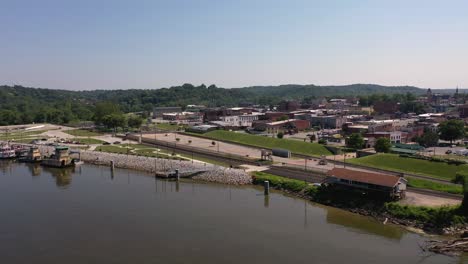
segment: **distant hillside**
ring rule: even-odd
[[[267,104],[275,104],[284,99],[295,99],[302,100],[306,98],[323,97],[340,97],[379,94],[404,94],[408,93],[417,94],[425,93],[425,89],[407,86],[399,87],[393,87],[364,84],[358,84],[342,86],[289,85],[271,86],[261,86],[229,89],[219,88],[213,85],[208,87],[204,85],[196,86],[189,84],[159,89],[147,89],[79,91],[57,90],[37,88],[30,88],[19,86],[0,86],[0,125],[39,122],[65,123],[76,120],[89,120],[93,117],[94,107],[97,102],[108,101],[118,104],[122,112],[149,111],[155,106],[185,106],[189,104],[203,104],[209,106],[236,106],[242,103]]]
[[[385,86],[370,84],[357,84],[338,86],[327,86],[305,85],[297,85],[289,84],[291,85],[269,86],[255,86],[240,89],[247,91],[256,95],[268,95],[283,98],[291,98],[289,99],[316,96],[314,97],[333,96],[353,96],[375,94],[403,94],[407,93],[420,94],[424,93],[425,89],[409,86]]]

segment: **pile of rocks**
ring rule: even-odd
[[[194,179],[212,182],[224,183],[225,184],[239,185],[252,184],[252,176],[248,173],[243,170],[239,169],[226,168],[222,167],[217,167],[209,171],[204,172],[192,178]]]
[[[177,160],[160,159],[148,157],[93,151],[81,151],[81,160],[92,164],[109,166],[112,160],[116,168],[120,168],[133,169],[161,175],[166,175],[172,173],[177,169],[181,175],[187,175],[199,173],[194,179],[220,183],[240,185],[243,184],[250,184],[252,181],[252,177],[243,170],[237,169],[231,169],[206,163]]]

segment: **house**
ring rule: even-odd
[[[278,110],[281,111],[289,112],[298,110],[300,108],[300,104],[296,101],[281,101],[279,104]]]
[[[224,116],[223,116],[219,119],[229,125],[231,127],[251,127],[253,122],[259,119],[259,114],[246,114],[242,115]]]
[[[371,191],[380,192],[392,198],[404,198],[407,184],[407,180],[402,177],[385,174],[353,170],[342,168],[335,168],[328,171],[325,182],[332,185],[340,185],[349,188],[362,189]]]
[[[326,115],[322,116],[310,116],[310,120],[311,126],[318,126],[324,129],[331,129],[342,128],[343,124],[345,124],[346,120],[346,117],[339,116],[333,115]]]
[[[202,114],[197,112],[179,112],[177,113],[163,113],[162,116],[163,120],[165,120],[173,122],[181,123],[185,124],[202,123]]]
[[[367,140],[365,147],[369,148],[373,147],[378,138],[388,138],[392,144],[399,143],[403,142],[402,141],[402,132],[400,131],[396,131],[392,132],[380,132],[366,133],[364,136]]]
[[[262,120],[253,122],[253,128],[258,131],[266,131],[266,132],[271,134],[275,134],[279,132],[288,133],[290,134],[307,129],[310,127],[310,123],[306,120],[289,119],[287,120],[271,122],[264,121]]]
[[[154,107],[153,110],[153,118],[159,118],[163,117],[163,114],[168,113],[178,113],[182,112],[182,108],[180,107]]]
[[[466,105],[462,105],[458,107],[460,117],[463,118],[468,118],[468,104],[464,104]]]

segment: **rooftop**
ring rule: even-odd
[[[346,169],[344,168],[335,168],[327,172],[327,175],[331,177],[364,183],[378,185],[380,186],[393,187],[399,183],[400,177],[385,174],[366,172]]]

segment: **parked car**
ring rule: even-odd
[[[113,144],[120,144],[122,142],[118,141],[114,141],[116,142],[113,142]]]
[[[451,154],[453,152],[450,150],[448,150],[444,153],[447,154]]]
[[[108,145],[112,144],[108,142],[104,142],[104,143],[101,144],[103,145]]]

